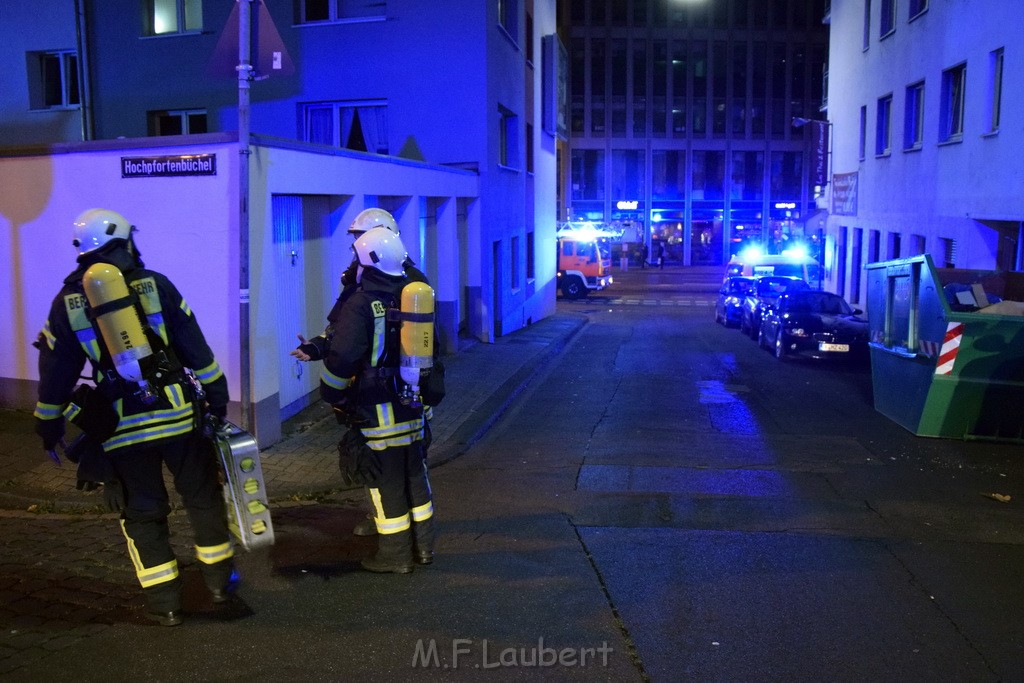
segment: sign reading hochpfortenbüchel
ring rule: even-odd
[[[187,155],[152,157],[121,157],[122,178],[216,175],[216,154],[199,154],[197,155]]]

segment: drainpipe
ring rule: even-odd
[[[254,0],[237,0],[239,4],[239,64],[237,68],[238,76],[238,120],[239,171],[239,298],[240,344],[239,348],[240,374],[241,427],[252,434],[255,428],[251,373],[252,365],[250,344],[249,219],[249,177],[250,139],[249,117],[250,113],[250,86],[253,79],[253,68],[251,64],[251,10]]]
[[[92,109],[90,79],[90,57],[87,32],[85,4],[87,0],[74,0],[74,7],[76,18],[76,48],[78,56],[78,69],[79,89],[81,104],[81,129],[82,141],[94,140],[93,114]]]

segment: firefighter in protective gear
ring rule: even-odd
[[[341,279],[342,290],[327,317],[328,325],[323,333],[308,339],[301,334],[297,335],[301,344],[289,354],[301,361],[322,360],[330,342],[330,338],[344,301],[354,292],[357,286],[356,278],[358,265],[358,259],[354,257],[351,263],[342,274]],[[376,208],[368,208],[359,213],[346,231],[357,239],[369,229],[380,227],[386,228],[398,236],[400,233],[394,217],[384,209]],[[412,260],[407,257],[403,268],[410,281],[429,283],[425,275],[417,268]]]
[[[78,267],[64,280],[63,287],[54,300],[39,340],[39,398],[35,413],[38,432],[46,449],[52,448],[63,434],[65,417],[81,427],[100,447],[111,472],[108,488],[122,491],[121,527],[147,603],[149,617],[168,627],[182,622],[181,579],[168,534],[169,497],[163,481],[163,464],[170,470],[194,530],[196,555],[214,602],[226,602],[233,587],[233,555],[213,444],[203,436],[200,425],[205,412],[223,421],[228,403],[228,384],[192,312],[174,285],[162,274],[145,268],[132,235],[134,228],[122,215],[105,209],[89,209],[74,222],[74,244],[79,248]],[[96,319],[104,310],[90,305],[83,287],[84,274],[94,264],[107,264],[121,273],[150,347],[161,354],[160,372],[149,372],[154,395],[147,401],[138,383],[119,375]],[[74,388],[87,360],[91,366],[95,388],[85,392],[87,401],[80,398],[85,387]],[[185,368],[191,369],[200,386],[190,381]],[[125,306],[123,296],[115,305]]]
[[[376,572],[409,573],[415,564],[429,564],[433,558],[434,535],[433,507],[423,446],[424,424],[423,406],[403,404],[399,397],[401,386],[397,329],[387,321],[387,309],[398,306],[402,290],[409,282],[403,267],[407,255],[399,237],[385,228],[372,228],[359,237],[354,246],[358,262],[357,270],[358,288],[343,304],[328,351],[324,359],[321,377],[321,397],[343,414],[351,416],[367,442],[367,446],[379,460],[379,477],[368,486],[374,509],[374,520],[379,540],[377,554],[362,561],[363,568]]]
[[[342,291],[327,316],[328,324],[323,333],[308,339],[301,334],[297,335],[301,344],[289,354],[301,361],[314,361],[323,359],[330,344],[342,305],[352,294],[358,286],[356,279],[359,262],[353,253],[353,259],[341,276]],[[379,208],[367,208],[355,217],[347,232],[357,239],[368,230],[375,227],[384,227],[399,236],[398,225],[391,213]],[[430,284],[424,273],[417,268],[412,260],[406,257],[403,267],[408,281]],[[353,530],[354,535],[368,536],[376,534],[372,511],[367,513],[367,518],[358,523]],[[432,416],[431,410],[427,408],[426,417],[428,421],[425,428],[428,439],[425,445],[429,445],[429,421]]]

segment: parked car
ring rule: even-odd
[[[866,319],[858,317],[863,311],[853,308],[839,295],[821,291],[796,291],[781,295],[776,302],[764,308],[758,340],[760,346],[773,352],[777,358],[784,359],[789,355],[799,354],[817,358],[839,358],[857,361],[867,360],[868,354],[869,327]]]
[[[727,277],[719,291],[714,311],[715,321],[727,327],[739,324],[743,300],[752,287],[754,280],[753,277]]]
[[[755,279],[753,286],[745,297],[742,305],[740,321],[740,331],[757,340],[761,324],[762,311],[765,305],[773,305],[783,293],[800,290],[810,290],[809,284],[802,279],[794,276],[762,276]]]

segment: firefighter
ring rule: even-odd
[[[354,255],[351,263],[342,274],[341,281],[342,290],[327,317],[328,325],[323,333],[307,340],[302,334],[297,335],[301,344],[289,354],[301,361],[322,360],[329,346],[342,305],[357,288],[356,274],[359,263]],[[368,208],[360,212],[353,221],[347,231],[356,240],[369,229],[383,227],[400,236],[398,225],[391,213],[381,208]],[[352,533],[358,536],[371,536],[377,533],[372,506],[365,519],[355,525]],[[418,269],[410,258],[406,257],[403,267],[408,280],[430,284],[426,276]],[[430,436],[429,420],[432,416],[428,406],[426,416],[424,453],[429,444]]]
[[[378,538],[378,551],[361,563],[369,572],[411,573],[414,563],[429,564],[433,557],[434,535],[433,507],[423,446],[424,428],[423,406],[414,403],[407,405],[400,400],[398,329],[388,324],[387,311],[399,305],[402,290],[410,281],[404,270],[407,253],[398,236],[386,228],[379,227],[368,230],[355,241],[358,289],[341,306],[329,348],[323,360],[321,395],[348,424],[358,428],[377,462],[380,474],[367,486],[374,509],[374,521]]]
[[[328,325],[323,333],[309,339],[298,333],[300,345],[289,354],[301,361],[322,360],[330,342],[330,338],[343,303],[357,289],[356,274],[359,260],[354,257],[341,276],[341,291],[337,299],[327,317]],[[353,221],[347,231],[355,240],[368,230],[377,227],[385,227],[396,235],[401,235],[397,223],[392,215],[388,211],[378,208],[369,208],[360,212]],[[416,267],[414,262],[407,257],[403,266],[409,281],[429,282],[424,274]]]
[[[168,533],[169,498],[163,479],[163,464],[168,468],[187,511],[194,533],[196,555],[215,604],[227,602],[234,587],[233,554],[212,440],[203,436],[202,423],[206,418],[215,426],[224,420],[229,397],[226,380],[188,304],[167,277],[144,267],[133,235],[135,228],[121,214],[105,209],[89,209],[78,216],[73,227],[78,266],[64,281],[39,338],[39,398],[35,412],[36,430],[50,453],[63,441],[65,416],[101,446],[112,476],[103,486],[107,505],[121,509],[120,524],[147,604],[148,616],[165,627],[182,623],[181,578]],[[135,352],[145,347],[140,363],[149,368],[143,381],[127,380],[119,341],[104,338],[101,318],[114,313],[132,318],[144,329],[145,339],[128,345]],[[120,291],[129,295],[100,304],[92,276],[83,286],[84,275],[98,271],[106,276],[124,276]],[[82,401],[75,386],[87,360],[90,364],[95,388],[87,393],[91,400]]]

